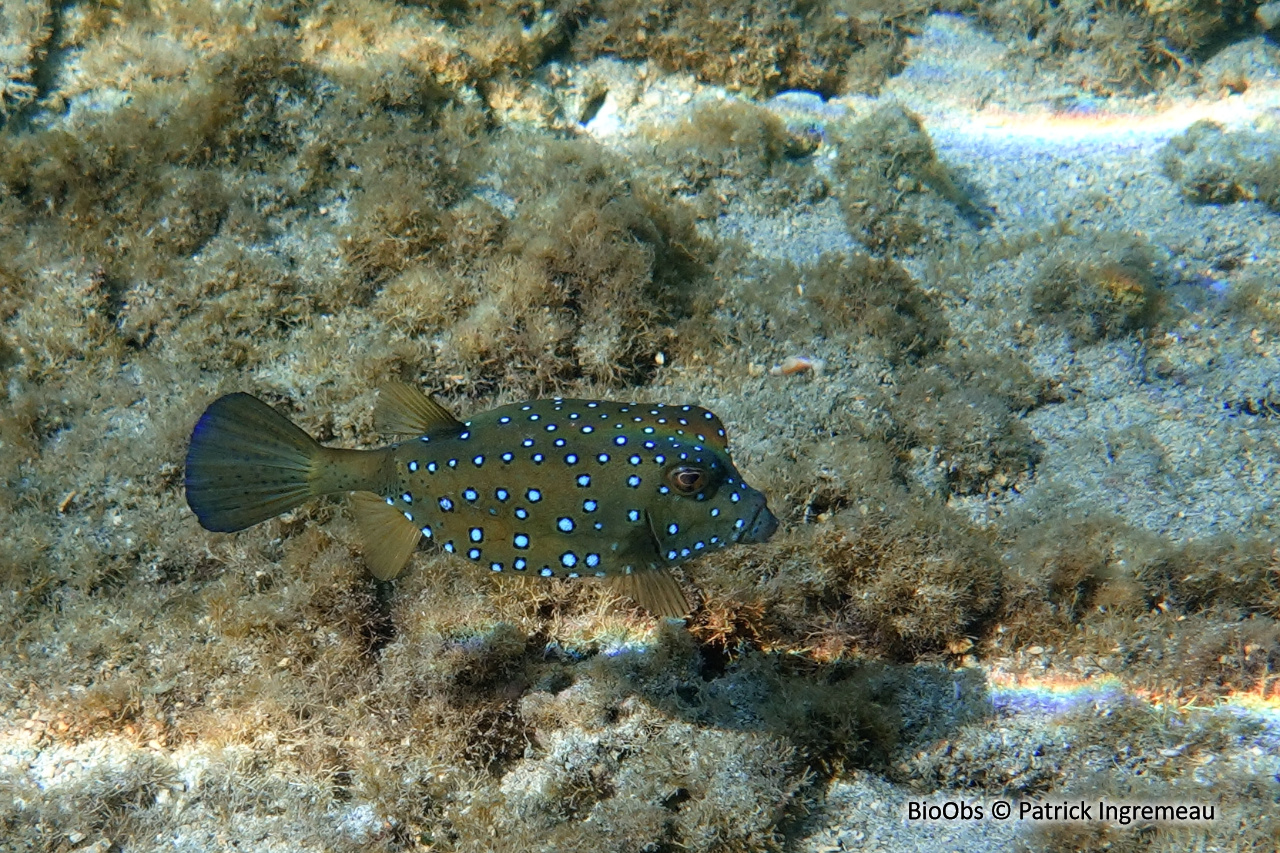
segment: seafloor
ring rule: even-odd
[[[0,27],[0,851],[635,851],[1280,850],[1280,57],[1277,4],[1207,0],[755,3],[293,3],[4,0]],[[680,567],[690,619],[660,624],[593,583],[499,578],[423,549],[393,583],[370,579],[344,502],[324,498],[236,535],[202,531],[183,499],[183,459],[193,420],[218,393],[252,391],[334,446],[372,447],[375,390],[390,379],[419,384],[461,415],[548,394],[702,404],[725,419],[737,465],[783,520],[772,542],[726,550]],[[1031,820],[1019,802],[1212,806],[1207,821]],[[967,817],[915,821],[911,803],[965,803]]]

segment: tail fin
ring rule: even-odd
[[[284,512],[323,492],[318,489],[325,449],[304,431],[259,399],[243,392],[220,397],[209,406],[194,427],[186,460],[185,482],[187,502],[205,529],[223,532],[238,531]]]

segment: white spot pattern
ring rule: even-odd
[[[526,417],[513,417],[516,407],[470,422],[453,438],[474,441],[478,445],[452,459],[447,454],[449,436],[437,436],[429,445],[443,452],[402,457],[400,472],[437,474],[444,465],[449,468],[430,489],[416,480],[406,482],[429,506],[402,512],[412,522],[414,514],[430,516],[419,529],[425,538],[442,542],[446,552],[455,553],[455,541],[464,542],[462,555],[490,566],[492,571],[537,569],[540,575],[578,577],[578,570],[599,576],[644,566],[633,553],[630,537],[604,539],[602,531],[622,515],[632,524],[645,525],[645,512],[668,518],[658,527],[673,539],[662,554],[668,564],[739,541],[763,501],[757,492],[736,480],[737,473],[723,451],[725,432],[711,413],[689,406],[644,407],[559,399],[518,405]],[[695,495],[680,495],[663,483],[667,462],[677,459],[707,470],[710,484]],[[513,447],[537,448],[537,436],[546,434],[559,452],[550,455],[534,450],[518,459]],[[602,445],[628,448],[627,466],[611,466],[612,456]],[[570,477],[577,488],[587,490],[578,503],[566,502],[563,492]],[[599,465],[591,474],[561,471],[594,458]],[[659,467],[658,475],[641,477],[638,472],[649,461]],[[400,508],[414,504],[413,491],[399,491]],[[461,477],[467,462],[485,471],[483,480],[478,472]],[[523,489],[525,505],[504,506]],[[484,464],[495,453],[505,466],[495,469]],[[706,514],[692,512],[693,500],[706,502]],[[599,421],[585,423],[590,410],[596,410]],[[739,505],[726,520],[722,508]],[[496,429],[515,424],[515,432]],[[598,426],[608,433],[597,439]],[[395,491],[387,503],[397,505]],[[456,494],[466,503],[455,506]],[[432,492],[433,506],[423,492]]]

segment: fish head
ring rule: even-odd
[[[778,528],[778,520],[768,507],[765,495],[748,484],[734,464],[728,451],[726,430],[714,414],[698,407],[682,406],[668,424],[661,424],[652,437],[664,450],[655,457],[665,463],[649,508],[650,527],[660,557],[672,565],[696,556],[705,550],[736,544],[767,542]]]

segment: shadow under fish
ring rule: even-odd
[[[414,437],[373,451],[327,448],[260,399],[241,392],[215,399],[194,426],[186,461],[185,485],[188,504],[206,530],[238,531],[287,511],[315,496],[349,491],[368,567],[380,580],[397,577],[422,538],[495,572],[571,578],[602,577],[657,616],[680,617],[689,611],[682,590],[666,568],[731,544],[766,542],[779,526],[763,494],[747,485],[729,457],[725,427],[713,413],[699,407],[553,398],[510,404],[459,422],[434,399],[407,385],[394,383],[381,389],[374,424],[381,433]]]

